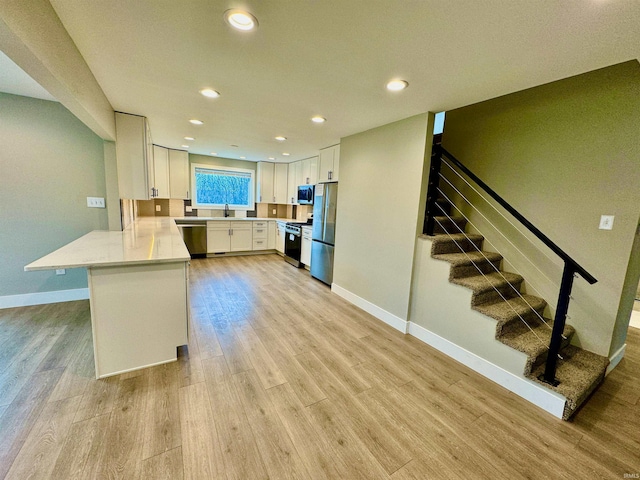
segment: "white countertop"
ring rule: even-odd
[[[170,217],[174,220],[182,222],[215,221],[269,221],[292,222],[299,222],[300,220],[293,219],[287,218],[274,218],[252,217],[206,217],[191,216],[187,217]]]
[[[68,268],[103,266],[117,266],[139,264],[181,262],[190,260],[190,256],[173,218],[167,217],[139,217],[134,223],[121,232],[115,231],[93,231],[24,267],[25,271],[46,270]]]

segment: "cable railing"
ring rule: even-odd
[[[558,358],[562,343],[567,338],[563,336],[574,277],[578,274],[591,285],[598,281],[557,245],[456,158],[448,152],[439,144],[433,144],[428,184],[427,204],[424,233],[429,236],[434,234],[436,223],[446,232],[441,223],[436,217],[446,217],[461,233],[466,235],[464,229],[460,228],[438,203],[438,198],[444,198],[459,211],[463,213],[449,198],[440,187],[440,180],[444,177],[446,182],[453,186],[442,174],[441,169],[443,162],[479,194],[473,185],[455,170],[457,169],[488,195],[499,205],[562,260],[564,264],[554,319],[548,349],[545,370],[540,379],[555,386],[559,383],[555,378]],[[540,338],[519,312],[507,302],[517,315],[541,342]],[[516,288],[512,286],[519,296],[524,299],[528,306],[540,316]],[[481,270],[473,260],[469,258],[476,269]],[[508,301],[501,292],[498,292],[503,300]],[[463,251],[459,244],[454,240],[457,246]],[[467,198],[462,195],[464,199],[468,202]],[[465,220],[470,220],[464,215]],[[544,324],[549,324],[543,319]]]

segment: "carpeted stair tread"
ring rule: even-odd
[[[462,217],[452,217],[450,218],[446,216],[434,216],[435,223],[434,228],[434,233],[459,233],[464,232],[467,220]]]
[[[524,370],[524,375],[529,375],[532,369],[545,362],[551,337],[551,328],[542,323],[529,329],[522,321],[517,328],[512,329],[506,333],[497,337],[499,341],[512,348],[527,354],[528,358]],[[561,348],[568,346],[575,331],[573,327],[566,324],[563,332],[564,338]],[[552,320],[547,320],[548,325],[552,326]]]
[[[483,235],[457,233],[459,234],[441,234],[435,235],[432,239],[432,255],[466,252],[476,252],[480,250],[484,239]]]
[[[556,378],[560,383],[555,387],[544,382],[538,378],[544,371],[544,364],[534,369],[529,378],[544,385],[562,395],[567,399],[564,412],[563,419],[568,420],[581,404],[602,381],[609,362],[607,358],[569,344],[561,353],[563,360],[558,359]]]
[[[531,325],[536,326],[541,323],[538,315],[542,316],[544,310],[547,305],[546,301],[539,297],[531,295],[524,295],[511,298],[506,301],[500,298],[496,302],[477,305],[472,308],[477,311],[497,320],[496,335],[504,333],[512,322],[517,324],[522,322],[521,317]]]
[[[503,257],[500,254],[492,252],[474,252],[462,252],[431,255],[434,259],[447,261],[452,264],[452,266],[472,265],[475,263],[490,261],[501,261]]]
[[[452,283],[463,286],[472,290],[473,294],[471,301],[471,307],[490,302],[492,303],[502,298],[508,299],[518,295],[523,278],[519,275],[507,272],[493,272],[495,273],[450,279]]]

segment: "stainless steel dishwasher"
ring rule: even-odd
[[[177,223],[178,228],[182,231],[182,236],[186,246],[190,254],[191,258],[201,258],[206,257],[207,251],[207,230],[206,223],[197,223]]]

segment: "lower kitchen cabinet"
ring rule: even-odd
[[[277,221],[276,237],[275,246],[276,251],[284,255],[285,243],[285,228],[286,222],[282,221]]]
[[[253,250],[253,231],[252,222],[244,221],[211,221],[207,223],[207,253],[223,253],[230,252],[249,251]]]
[[[253,221],[253,250],[264,250],[268,249],[268,221]]]
[[[275,249],[276,247],[276,237],[277,225],[275,221],[269,221],[268,224],[268,249]]]
[[[300,262],[305,265],[310,267],[311,263],[311,251],[312,233],[312,229],[308,227],[302,227],[301,251]]]

